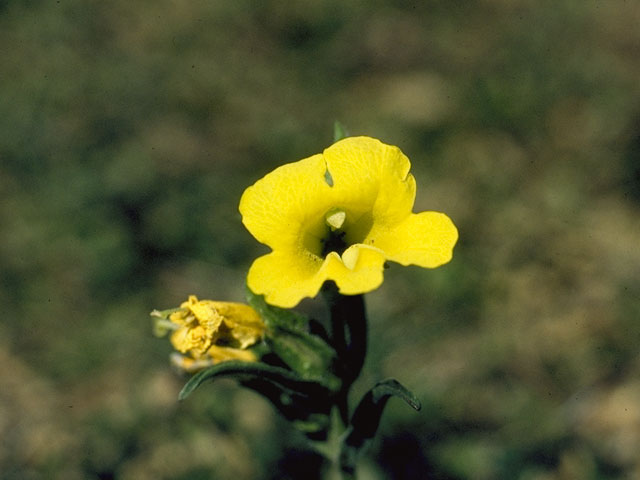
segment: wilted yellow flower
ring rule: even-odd
[[[195,372],[224,361],[237,360],[248,362],[254,362],[258,359],[255,353],[249,350],[212,345],[206,353],[207,354],[195,358],[175,353],[170,356],[171,363],[180,369],[190,373]]]
[[[248,274],[248,286],[256,293],[265,295],[266,302],[282,307],[294,307],[302,298],[315,296],[325,280],[334,280],[342,294],[351,295],[370,291],[382,284],[384,261],[389,260],[402,264],[433,268],[448,262],[458,237],[457,229],[446,215],[436,212],[412,213],[416,187],[409,160],[398,148],[368,137],[350,137],[337,142],[320,154],[279,167],[245,190],[239,207],[245,226],[257,240],[271,247],[272,252],[255,260]]]
[[[169,318],[160,326],[173,331],[170,340],[175,349],[188,356],[176,355],[171,360],[187,371],[196,370],[214,363],[234,359],[248,361],[256,361],[256,355],[246,349],[259,341],[264,334],[265,326],[259,314],[250,306],[237,303],[206,300],[198,300],[196,296],[192,296],[177,309],[165,317],[159,311],[154,314],[162,320]]]

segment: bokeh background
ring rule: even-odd
[[[636,1],[560,0],[297,1],[5,0],[0,2],[0,473],[2,479],[299,479],[301,468],[313,469],[319,459],[261,397],[225,381],[204,387],[182,404],[176,400],[184,379],[168,366],[169,343],[151,336],[150,309],[175,307],[188,296],[242,301],[244,276],[253,258],[267,251],[244,230],[236,206],[244,188],[275,167],[321,151],[331,143],[333,122],[340,119],[352,134],[367,134],[400,147],[411,158],[418,185],[416,210],[440,210],[452,216],[462,234],[452,262],[436,271],[391,266],[381,289],[368,295],[371,347],[364,375],[355,388],[353,401],[377,380],[394,376],[420,396],[425,408],[418,414],[396,399],[390,402],[379,435],[361,461],[362,479],[625,479],[640,478],[640,4]]]

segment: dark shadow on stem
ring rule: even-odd
[[[348,407],[348,393],[352,384],[361,372],[365,359],[367,347],[367,322],[363,295],[346,296],[339,294],[337,286],[334,282],[327,282],[323,285],[322,292],[330,310],[331,326],[331,334],[330,343],[337,353],[338,358],[336,366],[337,374],[342,381],[342,387],[336,398],[342,419],[345,425],[348,423],[349,416]]]

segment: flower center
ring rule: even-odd
[[[345,240],[346,233],[343,231],[338,230],[334,231],[329,231],[327,236],[322,241],[322,249],[321,256],[325,257],[331,252],[335,252],[341,256],[348,246]]]
[[[335,252],[341,255],[348,247],[346,240],[345,241],[346,232],[341,229],[346,219],[346,213],[343,209],[337,208],[331,208],[325,215],[325,222],[329,229],[326,236],[321,240],[322,244],[322,250],[321,254],[324,258],[329,252]]]
[[[331,252],[335,252],[340,256],[352,245],[364,242],[371,228],[373,221],[372,216],[367,212],[362,213],[358,210],[352,209],[348,210],[342,207],[333,207],[322,214],[313,217],[316,221],[307,223],[303,228],[303,246],[308,253],[314,257],[316,261],[322,261]]]

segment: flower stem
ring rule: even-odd
[[[331,342],[338,355],[337,374],[342,380],[342,389],[337,393],[336,402],[343,422],[345,426],[349,423],[348,394],[351,386],[358,377],[363,366],[367,347],[367,322],[363,295],[346,296],[339,294],[337,287],[334,282],[327,282],[323,288],[323,295],[330,309],[331,325]]]

